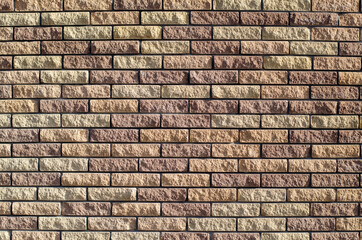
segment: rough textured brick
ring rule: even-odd
[[[136,198],[136,189],[134,188],[89,188],[88,191],[88,199],[94,201],[134,201]]]
[[[312,86],[311,89],[311,98],[314,99],[358,99],[358,90],[356,87],[342,86],[322,86],[324,87],[316,86]]]
[[[161,12],[142,12],[141,15],[141,19],[142,19],[141,23],[147,25],[151,25],[155,24],[162,25],[181,25],[188,24],[188,20],[189,16],[188,17],[188,12],[178,12],[168,11],[165,11]]]
[[[300,25],[303,26],[337,26],[338,24],[338,14],[334,13],[316,13],[310,12],[306,13],[300,12],[295,12],[290,14],[290,24],[296,26]]]
[[[311,127],[314,128],[330,128],[341,129],[358,128],[359,124],[359,120],[357,116],[312,116],[311,119]]]
[[[261,212],[263,216],[308,216],[309,214],[309,204],[301,203],[269,203],[271,204],[265,203],[267,204],[262,204]]]
[[[224,39],[243,40],[256,40],[261,38],[261,31],[260,27],[214,27],[213,35],[214,39]]]
[[[205,27],[207,26],[202,27],[188,26],[165,26],[163,29],[163,38],[166,39],[211,39],[212,34],[211,27]]]
[[[289,107],[289,109],[290,113],[295,114],[337,114],[337,102],[327,101],[312,101],[314,102],[308,101],[291,101]]]
[[[153,174],[133,173],[129,173],[121,174],[123,173],[119,173],[117,174],[113,174],[112,177],[111,182],[112,180],[112,186],[135,186],[139,187],[146,186],[160,186],[160,176],[157,174]]]
[[[262,150],[262,156],[266,158],[305,158],[309,156],[310,149],[310,145],[298,145],[287,144],[283,145],[263,145]]]
[[[192,12],[191,13],[191,24],[200,25],[238,25],[239,21],[239,13],[235,12],[209,11],[194,11]]]
[[[189,201],[196,202],[202,202],[206,201],[213,202],[231,202],[236,201],[237,195],[236,189],[210,188],[192,188],[194,189],[189,189],[188,198],[189,196]]]
[[[110,148],[109,144],[88,144],[84,143],[86,144],[63,144],[62,147],[62,154],[63,156],[84,157],[92,156],[97,157],[106,157],[110,155]]]
[[[335,201],[336,199],[336,193],[334,189],[309,189],[305,188],[307,189],[288,189],[287,194],[288,201],[293,202],[306,202],[304,201],[313,202],[328,202]]]
[[[3,26],[32,26],[39,25],[40,21],[40,13],[2,13],[0,16],[0,25]]]
[[[260,87],[258,86],[214,86],[212,90],[212,94],[213,98],[235,98],[239,99],[244,98],[260,98]]]
[[[143,41],[141,45],[143,55],[144,54],[185,54],[189,53],[190,46],[189,42],[185,41]]]
[[[62,176],[62,186],[109,186],[110,184],[110,176],[109,174],[101,173],[64,173]]]
[[[159,56],[117,56],[114,58],[114,62],[115,68],[120,69],[152,69],[157,68],[155,69],[161,68],[162,62],[162,58]]]
[[[36,27],[32,28],[21,27],[17,28],[16,28],[14,32],[14,36],[15,40],[60,40],[62,37],[62,29],[58,27]]]
[[[305,70],[312,69],[312,63],[310,58],[308,57],[285,56],[271,56],[269,57],[265,57],[264,60],[264,67],[267,69],[278,69],[301,70]]]
[[[213,169],[217,168],[221,172],[236,172],[237,170],[237,160],[235,159],[190,159],[190,171],[193,172],[213,172]]]
[[[161,27],[157,26],[118,26],[114,27],[114,38],[117,39],[160,39],[161,37],[161,31],[162,31]]]
[[[62,116],[62,126],[65,127],[91,127],[89,126],[98,127],[109,127],[110,123],[110,116],[105,114],[77,114],[79,115],[73,114],[67,114]]]
[[[60,204],[58,203],[47,203],[27,202],[17,202],[12,205],[12,210],[14,215],[60,215]]]
[[[233,0],[229,1],[215,0],[214,3],[214,9],[217,10],[260,10],[261,6],[261,1],[257,0],[245,0],[247,1],[239,0]]]
[[[361,68],[361,58],[345,57],[315,57],[314,60],[314,69],[321,70],[360,70]]]
[[[185,172],[187,168],[188,160],[186,159],[180,159],[174,158],[176,159],[168,158],[157,159],[147,158],[144,158],[140,159],[140,171],[149,172]]]
[[[309,0],[265,0],[264,3],[263,10],[270,11],[310,11],[311,9],[311,1]]]
[[[231,218],[206,218],[202,219],[198,218],[189,218],[188,221],[188,229],[192,231],[206,231],[210,232],[219,231],[235,231],[236,229],[236,223],[235,219]]]
[[[359,8],[359,4],[358,1],[354,0],[348,0],[342,4],[341,2],[334,0],[330,0],[326,1],[316,0],[318,1],[313,1],[313,3],[312,7],[313,11],[321,11],[340,12],[358,12]]]
[[[12,234],[12,236],[14,240],[28,239],[32,239],[47,240],[45,239],[53,240],[57,240],[60,238],[60,234],[58,232],[46,231],[38,232],[40,231],[14,231]]]
[[[191,0],[184,1],[176,0],[165,0],[163,4],[164,4],[164,9],[167,10],[210,10],[211,8],[211,1],[213,0],[201,0],[201,1],[196,3]]]
[[[139,22],[139,16],[137,12],[118,11],[116,12],[92,12],[91,15],[91,23],[94,25],[121,25],[126,24],[124,25],[133,24],[138,24]]]
[[[317,28],[313,28],[312,31],[312,40],[337,41],[358,41],[359,39],[359,33],[358,29],[354,28],[331,28],[319,27]]]
[[[112,59],[111,56],[64,56],[63,63],[65,69],[92,69],[96,68],[103,69],[107,69],[111,68],[112,63]]]
[[[312,156],[318,158],[350,158],[359,157],[360,155],[360,149],[358,145],[314,145],[312,149]]]
[[[61,61],[62,57],[60,56],[37,56],[39,57],[31,56],[21,56],[17,57],[14,57],[14,68],[17,69],[60,69],[61,67]]]
[[[137,1],[131,0],[116,0],[114,4],[116,10],[122,9],[123,10],[152,10],[161,9],[162,5],[162,1],[160,0],[146,0],[148,1],[140,0],[135,0]]]
[[[314,216],[356,216],[358,213],[358,205],[354,203],[315,203],[311,204],[311,214]]]
[[[335,72],[324,72],[320,71],[316,72],[304,72],[295,71],[291,72],[290,73],[290,84],[310,84],[315,85],[332,84],[336,84],[337,82],[337,73]]]
[[[108,10],[112,9],[112,1],[110,0],[102,0],[98,1],[84,0],[77,1],[71,0],[64,0],[64,9],[67,10]]]
[[[285,229],[286,219],[282,218],[268,218],[270,219],[264,218],[239,218],[238,221],[238,231],[285,231]]]
[[[158,203],[115,203],[117,204],[113,204],[112,213],[112,215],[121,216],[160,216],[160,204]]]
[[[163,201],[167,202],[178,201],[185,201],[186,199],[186,189],[180,188],[140,188],[138,192],[138,197],[139,201],[145,201],[156,202]]]
[[[289,21],[287,13],[273,12],[241,12],[241,23],[244,25],[288,25]]]
[[[90,15],[84,12],[64,12],[62,13],[42,13],[41,19],[43,25],[88,25],[90,22]]]
[[[160,145],[158,144],[113,144],[112,147],[112,156],[121,157],[159,157],[160,155]]]
[[[97,171],[104,172],[108,172],[106,171],[112,172],[116,172],[123,171],[127,172],[132,171],[136,171],[138,168],[137,163],[138,163],[137,159],[132,159],[111,158],[113,159],[108,158],[104,159],[105,158],[91,158],[89,161],[89,170],[99,172]]]
[[[85,230],[87,229],[86,218],[84,217],[40,217],[39,220],[39,229],[44,230]]]
[[[336,172],[337,168],[337,165],[336,160],[330,160],[322,159],[318,160],[306,159],[307,160],[299,159],[295,159],[293,160],[289,160],[289,171],[292,172]]]
[[[286,172],[287,170],[287,160],[285,159],[240,159],[239,162],[239,171],[244,172]]]

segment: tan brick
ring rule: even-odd
[[[39,229],[42,230],[86,230],[87,228],[86,218],[84,217],[39,217]]]
[[[59,171],[63,172],[74,171],[88,171],[88,159],[84,158],[41,158],[39,161],[39,166],[41,171]]]
[[[0,200],[14,201],[36,200],[36,188],[32,187],[15,187],[17,188],[11,187],[1,187],[0,190]]]
[[[188,230],[191,231],[204,231],[208,232],[219,231],[236,231],[236,222],[235,218],[189,218],[188,221]]]
[[[112,186],[130,186],[137,187],[156,186],[160,186],[160,175],[158,174],[153,174],[145,173],[147,174],[141,173],[115,173],[113,174],[112,175]]]
[[[160,26],[115,26],[114,29],[114,38],[117,39],[161,39],[161,34],[162,30]]]
[[[110,239],[110,233],[102,232],[62,232],[62,239],[65,240],[72,240],[77,239],[90,240],[94,239],[101,240],[106,240]]]
[[[332,160],[320,159],[316,160],[312,159],[303,160],[305,159],[290,159],[289,162],[289,171],[292,172],[336,172],[337,170],[337,164],[336,160]]]
[[[209,86],[199,85],[188,86],[184,85],[170,85],[166,86],[162,86],[162,98],[209,98],[210,96],[210,88]]]
[[[256,158],[260,156],[260,146],[258,145],[244,144],[236,144],[232,145],[226,144],[214,144],[212,147],[212,151],[213,157],[227,157],[231,158],[236,157],[242,158],[245,157]]]
[[[237,159],[190,159],[189,162],[190,172],[214,172],[214,169],[218,169],[218,172],[237,172],[237,168],[238,164]]]
[[[213,86],[212,89],[212,94],[213,98],[235,98],[239,99],[246,98],[260,98],[260,87],[258,86],[245,86],[247,85],[239,86],[230,86],[224,85],[222,86]]]
[[[109,127],[110,125],[110,116],[106,114],[67,114],[62,116],[62,126],[65,127]]]
[[[43,188],[39,188],[38,193],[39,200],[50,201],[74,201],[78,200],[78,201],[82,200],[86,200],[86,188],[68,188],[64,187],[60,188],[55,188],[41,187]]]
[[[184,24],[188,24],[188,18],[189,20],[188,12],[169,12],[165,11],[161,12],[154,12],[156,11],[151,12],[143,11],[145,12],[141,12],[141,23],[146,25],[150,24],[151,25],[173,25]]]
[[[85,39],[111,39],[112,37],[112,27],[89,26],[88,26],[83,26],[85,27],[64,27],[64,39],[78,39],[76,40]]]
[[[144,231],[173,231],[185,231],[186,229],[186,218],[143,218],[143,217],[138,219],[138,229]]]
[[[261,235],[263,240],[279,240],[292,239],[305,240],[309,240],[309,233],[262,233],[262,235]]]
[[[36,100],[0,100],[0,112],[3,113],[25,113],[38,112],[38,104]],[[8,115],[0,115],[0,123],[5,123],[7,119],[10,123],[10,117],[8,120]]]
[[[41,71],[41,75],[40,78],[42,83],[55,84],[84,84],[88,83],[88,78],[89,76],[88,71]]]
[[[91,11],[98,10],[111,10],[112,8],[112,0],[101,0],[97,1],[87,0],[64,0],[64,10],[93,10]]]
[[[160,155],[160,145],[158,144],[113,144],[112,147],[112,156],[115,157],[159,157]]]
[[[339,72],[339,84],[344,85],[361,85],[362,83],[362,74],[358,72]]]
[[[291,42],[290,49],[290,53],[294,55],[338,55],[338,43],[324,42]]]
[[[263,39],[268,40],[310,40],[310,31],[308,28],[304,27],[264,27],[263,30]]]
[[[360,189],[338,189],[337,192],[337,201],[346,202],[360,202],[362,198],[362,190]]]
[[[332,202],[336,200],[336,193],[334,189],[288,189],[287,191],[287,195],[288,201],[293,202]]]
[[[11,27],[0,27],[0,40],[2,41],[13,40],[13,28]]]
[[[40,43],[38,42],[0,42],[0,54],[3,55],[23,55],[40,54]]]
[[[311,59],[310,57],[306,57],[286,56],[271,56],[269,57],[264,57],[264,67],[267,69],[287,69],[294,70],[292,69],[301,70],[308,70],[312,69],[312,64]]]
[[[160,56],[115,56],[114,59],[114,67],[117,69],[160,69],[162,65],[162,57]]]
[[[118,218],[112,217],[101,217],[103,218],[95,217],[91,217],[93,218],[88,218],[88,229],[91,230],[98,230],[96,231],[105,230],[135,230],[136,226],[136,218],[122,218],[116,217]]]
[[[89,13],[85,12],[70,12],[52,13],[44,12],[46,13],[42,13],[41,17],[42,25],[89,25],[90,23],[90,18]]]
[[[56,85],[15,85],[17,86],[13,86],[13,97],[16,98],[60,98],[61,94],[61,91],[60,86]]]
[[[213,203],[212,206],[212,210],[213,216],[217,216],[238,217],[244,217],[244,216],[248,217],[255,216],[259,216],[260,212],[260,206],[259,204],[255,204],[245,203],[247,204],[241,203]]]
[[[261,10],[261,1],[259,0],[231,0],[227,1],[221,0],[214,0],[214,10]]]
[[[58,240],[60,237],[60,233],[56,232],[44,231],[14,231],[13,230],[12,235],[13,240],[31,239],[44,240]]]
[[[39,82],[39,72],[37,71],[1,71],[0,74],[0,80],[1,84],[34,84]]]
[[[264,115],[262,118],[262,127],[265,128],[308,128],[309,126],[309,116],[305,115]]]
[[[214,27],[213,32],[213,38],[216,39],[239,40],[256,40],[261,39],[261,28],[259,27]]]
[[[119,240],[123,240],[127,239],[132,240],[156,240],[160,239],[160,233],[156,232],[112,232],[112,239]]]
[[[112,96],[114,98],[159,98],[160,96],[160,86],[146,85],[117,85],[113,87]]]
[[[0,238],[4,240],[10,240],[10,231],[1,231],[0,234]],[[14,237],[17,237],[13,235],[13,239],[16,239],[16,238]],[[17,240],[21,239],[20,238],[17,239]],[[22,239],[23,239],[25,238],[21,238]]]
[[[88,191],[88,199],[90,200],[103,201],[135,201],[136,199],[136,192],[137,192],[136,188],[89,188]]]
[[[238,201],[243,202],[282,202],[286,201],[286,190],[284,189],[239,189],[238,192]]]
[[[92,25],[116,25],[139,24],[139,13],[137,12],[118,11],[116,12],[91,12],[91,21]],[[116,29],[120,29],[122,28],[117,26],[113,28]],[[113,31],[115,32],[119,31],[117,30],[118,31]]]
[[[102,173],[63,173],[62,176],[62,186],[109,186],[110,184],[110,174]]]
[[[360,36],[360,32],[358,28],[334,28],[318,27],[312,29],[312,40],[337,41],[359,41]]]
[[[211,124],[213,128],[259,128],[260,122],[260,116],[254,115],[213,115]]]
[[[62,97],[65,98],[109,98],[110,96],[110,86],[108,85],[76,85],[78,86],[70,85],[63,85],[62,90]]]
[[[164,9],[167,10],[211,10],[212,0],[202,0],[198,2],[194,2],[193,0],[188,0],[184,1],[180,0],[165,0],[164,3]]]
[[[313,159],[314,158],[358,158],[360,155],[360,149],[359,145],[313,145],[312,152]]]
[[[284,218],[239,218],[238,221],[238,231],[286,231],[286,219]]]
[[[112,209],[112,215],[119,216],[160,216],[160,203],[114,203]]]
[[[40,25],[40,13],[2,13],[0,16],[0,26],[33,26]]]
[[[15,114],[17,115],[13,115],[13,120],[12,118],[13,126],[14,127],[60,127],[60,115],[58,114]]]
[[[62,147],[62,154],[63,156],[84,157],[106,157],[110,156],[110,145],[108,144],[63,144]]]
[[[193,55],[189,55],[187,56],[164,56],[164,68],[167,69],[211,69],[212,67],[212,57],[210,56]]]
[[[62,65],[62,57],[60,56],[18,56],[14,57],[14,68],[17,69],[61,69]]]
[[[261,212],[262,216],[309,216],[309,204],[307,203],[278,203],[274,204],[268,203],[264,203],[266,204],[262,204]]]
[[[340,19],[340,26],[353,26],[358,27],[362,26],[362,15],[358,13],[344,13],[346,14],[341,14]]]
[[[0,170],[3,171],[37,171],[38,169],[38,159],[36,158],[0,158]]]
[[[264,0],[264,2],[263,9],[267,11],[311,11],[311,0]]]
[[[334,115],[336,116],[312,116],[311,119],[311,127],[314,128],[318,128],[337,129],[345,129],[358,128],[359,126],[359,120],[358,116],[338,116]]]
[[[240,159],[239,162],[239,171],[242,172],[287,172],[287,167],[288,163],[286,159]]]
[[[42,129],[40,132],[40,140],[43,142],[87,142],[88,140],[88,130],[65,129]]]
[[[206,130],[200,129],[190,130],[190,142],[228,142],[232,143],[233,142],[237,142],[239,138],[237,130],[224,130],[204,129]]]
[[[60,215],[61,213],[61,208],[60,203],[42,202],[14,202],[12,206],[12,211],[14,215]]]
[[[190,45],[188,41],[143,41],[141,45],[142,53],[145,54],[184,54],[189,53]]]
[[[236,201],[237,195],[236,189],[234,189],[228,188],[230,189],[222,188],[190,188],[188,194],[188,200],[192,202],[232,202]]]
[[[358,218],[354,217],[356,218],[340,218],[336,219],[336,230],[339,231],[361,231],[362,229],[362,218]]]
[[[241,130],[240,133],[240,142],[247,143],[287,143],[288,141],[288,131],[286,130]]]
[[[289,42],[285,41],[242,41],[241,44],[241,53],[244,54],[289,54]]]
[[[121,113],[138,112],[138,101],[136,100],[90,100],[90,110],[91,112],[104,113]]]
[[[315,57],[314,60],[314,69],[321,70],[360,70],[361,68],[361,58],[353,57]]]
[[[141,141],[142,142],[188,142],[188,130],[182,130],[164,129],[160,130],[148,129],[142,129],[140,133]]]
[[[208,174],[162,174],[162,186],[169,187],[209,187],[210,183],[209,176]]]

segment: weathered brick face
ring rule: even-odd
[[[305,240],[362,240],[362,61],[362,0],[0,0],[0,240]]]

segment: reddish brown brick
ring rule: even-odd
[[[337,26],[338,24],[338,14],[334,13],[314,13],[310,12],[306,13],[301,12],[297,12],[295,13],[291,13],[290,18],[290,25],[297,26]]]
[[[188,109],[188,101],[186,100],[140,100],[140,112],[144,112],[151,113],[155,112],[162,113],[187,113]]]
[[[348,26],[361,27],[362,25],[362,15],[359,13],[347,13],[345,14],[341,14],[340,17],[340,26]]]
[[[284,13],[272,12],[242,12],[241,15],[241,25],[288,25],[289,21],[289,17],[288,13],[282,12]]]
[[[358,214],[358,204],[356,203],[312,203],[311,206],[311,215],[314,216],[357,216]]]
[[[112,125],[112,127],[119,127],[138,128],[161,127],[160,126],[160,115],[154,114],[114,114],[111,119]]]
[[[43,41],[41,44],[41,48],[42,54],[88,54],[90,53],[89,46],[89,41]]]
[[[340,43],[340,55],[357,56],[362,56],[362,43]]]
[[[10,56],[0,56],[0,69],[11,69],[13,65],[12,62],[12,57]]]
[[[188,164],[188,160],[186,159],[159,159],[153,158],[155,159],[145,158],[141,158],[139,161],[139,170],[145,172],[186,172],[187,170]]]
[[[217,187],[260,187],[260,175],[258,174],[212,174],[212,186]]]
[[[293,143],[336,143],[338,139],[338,132],[335,130],[291,130],[290,133],[290,142]]]
[[[89,161],[89,169],[90,171],[101,172],[128,172],[137,171],[138,169],[138,161],[137,159],[117,158],[108,159],[100,158],[91,158]]]
[[[314,99],[358,99],[359,97],[358,88],[356,87],[342,86],[312,86],[311,89],[311,98]]]
[[[10,173],[0,173],[0,186],[10,186],[11,184],[11,177]]]
[[[141,188],[139,189],[138,190],[138,201],[163,202],[184,201],[186,200],[186,196],[187,194],[186,189],[180,188]]]
[[[238,101],[234,100],[191,100],[190,103],[190,112],[193,113],[237,113],[238,111]]]
[[[210,144],[164,144],[162,150],[162,156],[165,157],[210,157],[211,148]]]
[[[262,57],[256,56],[215,56],[214,59],[214,67],[217,69],[261,69],[263,60]]]
[[[288,107],[288,101],[276,100],[240,100],[240,113],[258,113],[262,114],[277,113],[287,113]]]
[[[352,232],[353,233],[341,232],[332,232],[328,233],[312,233],[312,239],[315,240],[359,240],[359,238],[358,233]]]
[[[165,26],[163,29],[163,38],[166,39],[188,39],[192,40],[195,39],[199,40],[204,39],[210,39],[212,38],[212,34],[211,27],[207,27],[185,26]]]
[[[162,119],[161,126],[167,128],[206,128],[210,127],[210,116],[208,115],[204,115],[180,114],[176,114],[174,115],[170,114],[168,115],[163,115]]]
[[[67,69],[107,69],[112,67],[112,57],[110,56],[64,56],[64,68]]]
[[[62,215],[75,216],[103,216],[110,215],[111,213],[111,207],[110,203],[94,202],[66,202],[62,203]]]
[[[206,233],[202,233],[184,232],[162,232],[161,235],[161,240],[209,240],[209,235]]]
[[[195,84],[233,84],[238,83],[238,76],[237,71],[214,71],[211,70],[207,71],[191,71],[190,74],[190,83]]]
[[[37,228],[37,218],[35,217],[7,217],[3,216],[1,217],[0,218],[0,229],[9,230],[36,230]]]
[[[309,87],[307,86],[294,86],[292,85],[284,86],[264,85],[263,85],[261,89],[261,94],[262,98],[267,99],[308,99],[309,97]]]
[[[60,156],[60,144],[13,144],[13,156],[20,157],[36,157],[55,156]]]
[[[239,54],[240,52],[240,46],[239,42],[235,41],[193,41],[191,44],[191,53],[194,54],[225,54],[223,55],[230,54]]]
[[[92,41],[91,46],[91,50],[92,54],[138,54],[139,52],[139,42],[137,41]]]
[[[309,157],[310,153],[310,146],[308,145],[290,145],[285,144],[287,145],[263,145],[262,148],[262,156],[265,158],[304,158]]]
[[[61,40],[62,38],[62,28],[60,27],[18,27],[20,28],[15,28],[14,33],[14,39],[17,40]]]
[[[1,0],[0,3],[0,11],[6,12],[8,11],[12,11],[14,10],[13,1],[11,0]]]
[[[340,130],[339,135],[339,142],[342,143],[362,143],[362,131],[360,130]]]
[[[39,134],[39,130],[31,129],[0,129],[0,142],[10,142],[8,143],[15,142],[38,142]]]
[[[12,184],[16,186],[60,186],[60,173],[13,173],[12,176]]]
[[[359,41],[359,29],[357,28],[334,28],[318,27],[312,29],[312,40],[329,41]]]
[[[140,76],[140,82],[143,84],[184,84],[188,83],[188,72],[186,71],[141,71]]]
[[[73,113],[88,112],[88,100],[63,100],[58,99],[60,100],[41,100],[40,103],[40,110],[41,112],[50,113]]]
[[[134,71],[117,71],[114,70],[110,71],[91,71],[90,74],[90,83],[109,84],[121,84],[138,83],[138,73]]]
[[[63,85],[62,90],[62,97],[65,98],[109,98],[111,93],[110,92],[110,86],[108,85]]]
[[[287,230],[290,231],[331,231],[335,230],[335,219],[331,218],[289,218],[287,224]]]
[[[132,129],[128,130],[120,129],[92,129],[90,132],[90,141],[93,142],[138,142],[138,130],[134,130]]]
[[[231,12],[211,11],[192,11],[191,14],[191,24],[198,25],[238,25],[239,23],[239,13],[237,12]]]
[[[358,174],[313,174],[312,177],[312,186],[315,187],[358,187],[359,185],[359,178]]]
[[[163,203],[162,206],[162,216],[210,216],[211,212],[211,207],[209,203]]]
[[[362,170],[362,160],[358,159],[339,159],[338,162],[338,172],[361,172]]]
[[[289,110],[290,114],[337,114],[337,102],[327,101],[290,101]]]
[[[114,8],[117,10],[157,10],[162,8],[162,0],[115,0],[114,3]]]
[[[314,60],[314,69],[321,70],[360,70],[361,68],[361,58],[353,57],[315,57]]]
[[[263,187],[308,187],[310,183],[309,180],[309,175],[307,174],[262,174],[262,180],[261,178],[262,186]]]

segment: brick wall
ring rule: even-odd
[[[362,102],[360,88],[362,84],[361,62],[362,50],[361,34],[362,20],[360,0],[0,0],[0,240],[317,240],[362,240],[361,185]]]

